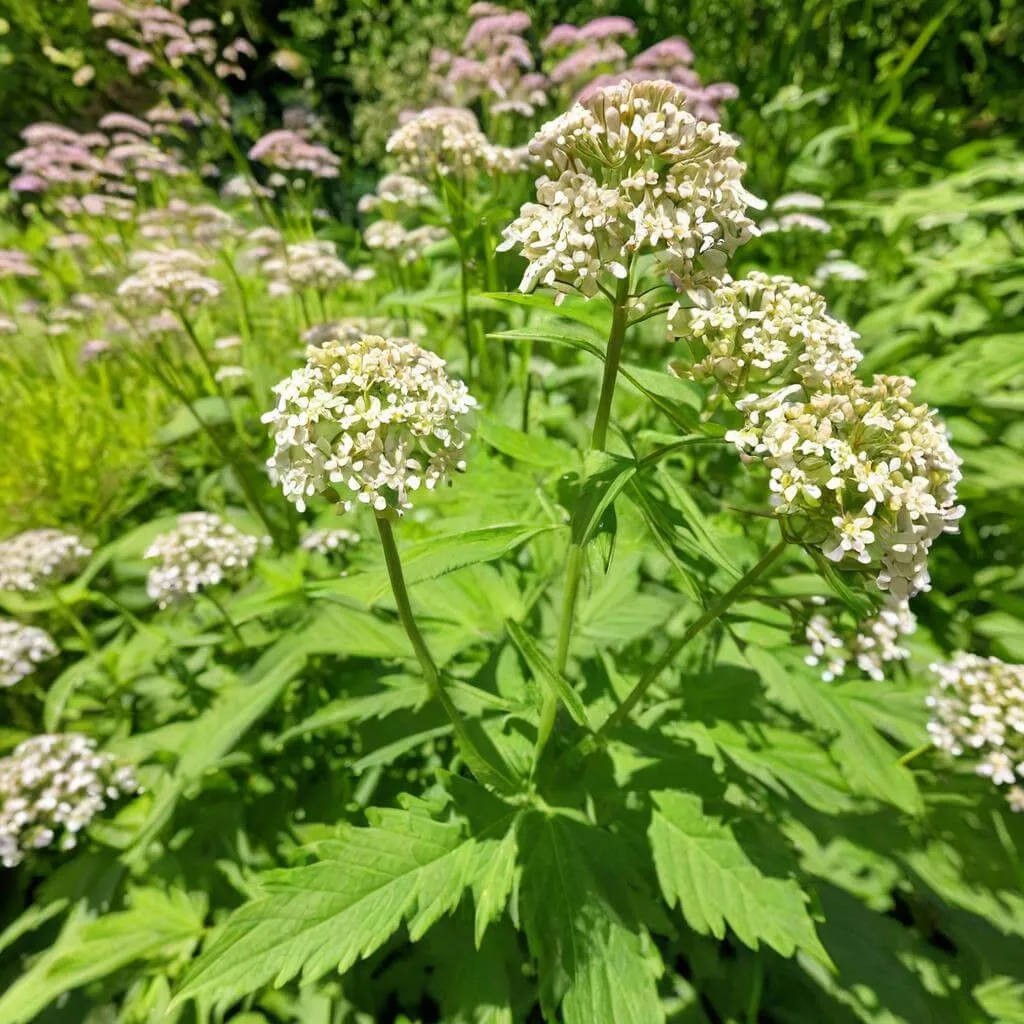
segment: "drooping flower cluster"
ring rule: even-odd
[[[190,250],[185,249],[144,250],[133,255],[131,262],[138,270],[119,285],[116,293],[124,299],[141,307],[158,308],[168,306],[182,308],[196,306],[219,297],[224,288],[217,280],[202,272],[210,267],[210,261]]]
[[[695,381],[716,384],[729,392],[754,390],[774,379],[787,383],[794,378],[813,388],[845,386],[863,357],[855,345],[857,336],[847,325],[828,315],[825,299],[811,289],[788,278],[755,271],[740,280],[725,282],[711,293],[697,296],[698,305],[689,309],[674,305],[668,315],[669,332],[689,349],[688,358],[677,371]]]
[[[51,636],[43,629],[22,624],[16,621],[0,618],[0,689],[12,687],[35,671],[38,665],[56,656],[59,652]]]
[[[261,549],[269,546],[269,538],[245,533],[218,515],[207,512],[194,512],[181,515],[175,528],[155,539],[144,556],[159,563],[149,570],[146,593],[162,608],[191,600],[203,589],[223,583],[237,584],[244,580],[251,563]]]
[[[609,87],[543,127],[530,144],[530,152],[542,162],[546,174],[537,181],[537,202],[524,205],[518,218],[505,229],[502,250],[518,246],[529,264],[520,287],[528,292],[541,283],[562,292],[575,288],[588,297],[627,274],[626,262],[645,251],[653,252],[685,287],[713,282],[723,276],[727,258],[756,231],[746,209],[759,202],[742,185],[743,164],[734,158],[738,142],[715,125],[700,122],[683,110],[684,96],[678,87],[662,82]]]
[[[937,684],[926,702],[932,713],[928,731],[935,746],[952,757],[974,761],[976,774],[990,779],[997,786],[1008,786],[1007,799],[1013,811],[1024,811],[1024,788],[1019,782],[1024,779],[1024,665],[1007,664],[993,657],[986,658],[960,651],[949,663],[938,663],[930,666]]]
[[[6,868],[14,868],[33,852],[49,847],[64,851],[73,849],[86,826],[111,803],[137,792],[139,788],[133,769],[118,762],[112,755],[98,752],[94,739],[74,733],[35,736],[21,743],[10,756],[0,759],[0,862]]]
[[[877,614],[860,623],[855,634],[851,638],[840,635],[829,618],[822,614],[813,615],[806,628],[806,638],[812,652],[805,659],[810,666],[823,666],[822,677],[825,681],[832,681],[842,676],[851,662],[872,679],[879,682],[884,681],[886,664],[908,659],[911,653],[900,644],[901,639],[916,631],[917,621],[906,600],[890,597]]]
[[[22,532],[0,543],[0,591],[36,591],[42,586],[58,583],[78,573],[92,554],[92,549],[77,536],[60,530],[45,528]]]
[[[249,149],[249,158],[280,171],[302,172],[320,179],[331,179],[339,177],[341,159],[324,146],[310,141],[303,132],[287,129],[277,129],[263,136]]]
[[[271,478],[301,512],[310,497],[323,494],[347,511],[355,499],[381,513],[389,510],[400,513],[411,505],[410,496],[422,486],[431,489],[464,467],[462,452],[468,437],[463,418],[476,404],[463,383],[447,377],[444,360],[407,339],[368,335],[355,342],[329,342],[307,349],[307,362],[274,388],[279,402],[262,419],[271,425],[276,450],[267,463]]]
[[[323,291],[336,287],[341,281],[364,280],[373,273],[365,269],[354,272],[338,256],[334,242],[316,240],[287,244],[282,254],[273,256],[262,263],[262,268],[269,281],[268,288],[271,295],[284,296],[301,289],[312,288]]]
[[[439,226],[425,225],[408,230],[399,221],[381,220],[369,225],[364,234],[364,241],[370,250],[381,250],[392,255],[402,264],[414,263],[422,257],[427,248],[448,238],[448,232]]]
[[[360,534],[354,531],[343,528],[320,528],[311,530],[302,538],[301,545],[303,550],[327,556],[344,551],[360,542],[361,538]]]

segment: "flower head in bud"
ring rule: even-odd
[[[411,264],[419,260],[430,246],[445,240],[449,233],[441,227],[425,225],[412,229],[407,229],[398,221],[380,220],[369,226],[363,236],[368,249],[382,250],[392,254],[401,264]]]
[[[282,296],[307,288],[326,290],[336,287],[340,282],[355,279],[353,272],[338,256],[335,243],[327,241],[314,240],[286,245],[283,255],[275,256],[262,262],[262,269],[269,279],[269,291],[271,295]]]
[[[486,166],[490,143],[480,130],[475,117],[469,110],[449,107],[433,107],[416,114],[399,127],[388,140],[387,151],[395,157],[400,172],[426,181],[433,180],[437,175],[463,177],[474,174],[481,168]]]
[[[369,505],[376,513],[401,512],[411,506],[411,495],[422,487],[430,489],[448,480],[453,471],[464,469],[463,450],[468,437],[464,418],[476,404],[463,383],[448,378],[443,360],[409,340],[367,335],[354,342],[329,341],[307,349],[307,363],[275,387],[279,403],[262,418],[271,425],[276,450],[268,462],[271,479],[280,485],[286,497],[303,511],[307,499],[320,493],[346,510],[356,501]]]
[[[546,171],[537,183],[537,203],[528,203],[504,233],[503,250],[518,245],[529,264],[520,289],[528,292],[539,283],[563,291],[574,288],[589,296],[625,275],[627,261],[644,252],[653,252],[686,288],[721,279],[728,256],[757,231],[745,211],[760,202],[742,187],[743,165],[734,158],[738,142],[715,125],[700,122],[684,110],[685,93],[672,83],[661,82],[624,83],[604,89],[544,126],[530,143],[529,150]]]
[[[0,619],[0,689],[12,687],[33,672],[39,664],[56,656],[59,651],[50,635],[42,629],[22,624],[13,620]]]
[[[365,195],[359,200],[358,208],[361,213],[372,212],[381,209],[397,212],[427,207],[433,204],[433,193],[422,182],[408,175],[400,174],[387,174],[379,181],[374,193]]]
[[[156,538],[145,553],[145,558],[158,562],[149,572],[147,580],[147,593],[161,608],[192,600],[202,589],[223,583],[238,584],[245,579],[251,562],[262,548],[269,546],[270,538],[246,534],[214,513],[195,512],[181,515],[175,528]]]
[[[727,391],[754,391],[772,379],[787,383],[794,378],[811,387],[828,389],[845,386],[863,357],[854,344],[857,336],[847,325],[828,315],[824,298],[790,278],[754,271],[741,280],[729,281],[698,299],[699,305],[688,309],[675,306],[668,313],[669,334],[679,337],[690,349],[690,362],[672,367],[679,374],[700,382],[714,382]]]
[[[343,528],[321,528],[309,530],[303,537],[300,545],[303,550],[327,556],[343,553],[360,542],[361,538],[360,534],[354,531]]]
[[[138,270],[122,282],[116,291],[119,296],[142,307],[192,307],[217,298],[223,292],[223,285],[203,272],[210,266],[210,262],[192,251],[183,249],[139,251],[131,260]]]
[[[138,791],[138,784],[131,766],[118,764],[114,757],[97,751],[95,741],[81,734],[37,735],[21,743],[10,756],[0,759],[0,863],[7,868],[15,867],[33,852],[50,846],[64,852],[77,846],[79,835],[91,821],[111,803]]]
[[[1024,779],[1024,665],[1007,664],[993,657],[987,658],[960,652],[948,663],[932,664],[931,669],[937,683],[926,702],[931,711],[928,731],[935,746],[952,757],[972,761],[977,774],[990,779],[995,785],[1008,787],[1007,799],[1014,811],[1024,810],[1024,793],[1019,782]]]
[[[42,586],[58,583],[78,573],[92,554],[92,550],[78,536],[54,529],[37,529],[20,533],[0,543],[0,591],[36,591]]]

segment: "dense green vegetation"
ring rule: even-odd
[[[0,11],[0,178],[0,1022],[588,1024],[830,1022],[1009,1024],[1024,1020],[1024,502],[1024,152],[1020,137],[1022,13],[1012,4],[873,3],[535,4],[523,12],[465,3],[8,2]]]

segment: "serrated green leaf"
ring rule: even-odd
[[[762,941],[787,958],[800,949],[826,964],[830,961],[805,906],[806,897],[795,881],[767,877],[751,861],[728,826],[705,813],[700,798],[692,794],[667,792],[654,793],[655,805],[649,835],[656,870],[665,898],[671,906],[679,906],[689,925],[697,932],[723,938],[727,926],[750,948],[757,949]]]
[[[10,987],[0,998],[0,1024],[22,1024],[34,1018],[43,1008],[68,991],[109,975],[134,961],[169,958],[198,940],[203,930],[202,908],[179,891],[164,892],[150,887],[130,890],[128,909],[92,919],[83,914],[72,915],[57,943]]]
[[[217,1002],[230,1000],[270,984],[279,987],[298,975],[307,984],[334,970],[344,973],[353,963],[377,950],[405,920],[414,941],[438,919],[453,910],[480,869],[477,844],[458,823],[440,823],[419,812],[379,809],[368,811],[369,828],[344,827],[341,838],[318,845],[319,861],[308,866],[266,873],[261,880],[264,895],[237,910],[190,970],[176,1001],[202,996]]]
[[[559,1003],[564,1024],[658,1024],[666,1018],[655,984],[662,967],[645,931],[625,907],[628,873],[611,880],[619,866],[603,862],[600,830],[579,825],[563,817],[532,814],[524,822],[520,842],[526,856],[521,885],[521,911],[528,942],[540,969],[541,1003],[547,1018],[553,1020]]]

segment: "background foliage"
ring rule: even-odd
[[[663,333],[651,323],[633,332],[628,362],[643,387],[619,386],[614,415],[625,442],[597,469],[582,462],[601,370],[585,346],[603,346],[607,325],[593,306],[471,296],[496,364],[513,379],[524,337],[534,345],[530,391],[493,387],[456,486],[425,496],[401,526],[401,547],[415,608],[462,712],[482,727],[514,770],[526,765],[554,650],[569,529],[593,533],[565,711],[533,803],[473,780],[444,715],[428,696],[395,612],[370,516],[354,520],[365,540],[338,559],[298,548],[299,530],[338,524],[326,501],[297,518],[258,473],[270,386],[299,362],[305,317],[296,302],[270,298],[258,269],[245,272],[232,299],[196,320],[203,342],[247,328],[250,387],[226,403],[199,386],[193,395],[212,432],[135,362],[77,364],[94,321],[50,337],[50,312],[88,284],[81,266],[48,248],[49,217],[7,197],[0,246],[26,249],[46,271],[21,292],[50,311],[18,341],[0,335],[0,535],[57,524],[87,534],[97,549],[85,573],[53,594],[0,596],[5,614],[49,627],[64,651],[25,693],[0,691],[0,753],[36,731],[84,731],[139,768],[145,792],[93,827],[80,851],[4,872],[0,882],[0,1024],[25,1021],[376,1022],[834,1022],[1010,1024],[1024,1020],[1022,825],[991,785],[929,753],[905,765],[900,758],[926,742],[928,663],[959,648],[1024,662],[1024,229],[1024,149],[1020,141],[1024,8],[1015,3],[713,1],[693,4],[536,2],[529,8],[537,30],[613,12],[635,19],[643,46],[676,32],[691,39],[702,78],[739,85],[724,124],[742,137],[750,189],[770,200],[796,188],[823,195],[830,236],[768,234],[737,253],[733,274],[759,267],[809,281],[834,249],[867,272],[864,280],[822,282],[832,310],[859,331],[865,372],[913,374],[920,398],[943,411],[964,464],[962,532],[938,541],[908,660],[882,684],[856,675],[828,684],[806,665],[802,628],[814,596],[852,624],[859,597],[797,550],[683,656],[618,742],[574,759],[572,709],[600,723],[650,661],[774,542],[771,520],[734,511],[765,507],[765,484],[722,451],[681,453],[641,479],[636,461],[679,432],[667,409],[696,422],[701,400],[666,373]],[[234,131],[250,143],[296,103],[312,109],[344,170],[324,191],[319,236],[339,242],[346,260],[370,263],[355,202],[382,175],[383,148],[401,110],[422,104],[430,48],[462,39],[468,2],[197,3],[188,12],[249,33],[260,51],[247,82],[232,83]],[[45,118],[86,130],[108,109],[142,111],[154,102],[150,85],[127,80],[81,3],[8,1],[0,11],[0,154],[12,153],[24,123]],[[145,595],[145,548],[183,512],[210,507],[257,531],[244,482],[252,480],[280,543],[224,601],[241,643],[212,604],[157,613]],[[326,314],[420,320],[430,346],[464,374],[455,246],[444,242],[403,281],[387,276],[328,295]],[[511,218],[525,193],[476,211],[478,243]],[[497,291],[514,292],[520,267],[511,254],[496,261]],[[193,155],[229,164],[224,150],[203,137]],[[244,458],[223,457],[237,427]],[[71,75],[88,65],[96,76],[78,87]],[[65,607],[84,622],[87,640],[66,620]],[[281,50],[302,57],[282,70]]]

